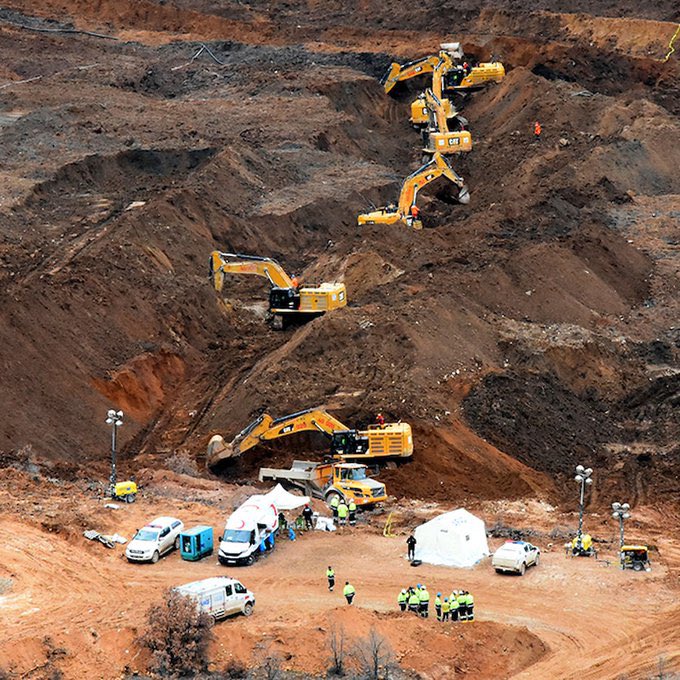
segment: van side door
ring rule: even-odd
[[[238,604],[238,599],[234,591],[233,585],[229,584],[225,586],[225,594],[226,598],[225,607],[225,613],[229,615],[240,611],[240,608]]]
[[[210,606],[209,613],[213,615],[216,618],[220,618],[226,615],[226,603],[227,599],[226,594],[226,589],[231,589],[230,585],[225,587],[221,587],[216,589],[210,593]]]

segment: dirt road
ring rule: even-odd
[[[5,512],[0,517],[0,579],[11,579],[11,585],[0,598],[3,640],[0,652],[0,665],[25,672],[46,662],[44,636],[66,653],[52,662],[69,677],[116,678],[123,668],[143,669],[146,659],[133,642],[144,623],[145,611],[167,587],[218,574],[234,574],[256,593],[257,603],[253,618],[238,617],[218,624],[212,651],[215,667],[222,667],[235,659],[254,666],[269,654],[280,656],[283,667],[321,674],[326,668],[326,634],[333,622],[344,627],[350,639],[366,635],[372,625],[389,640],[401,665],[436,679],[459,669],[486,677],[547,678],[609,678],[653,668],[662,655],[670,666],[678,663],[678,627],[670,624],[679,619],[677,571],[680,564],[680,548],[676,539],[666,538],[659,545],[660,554],[651,573],[638,574],[591,560],[566,558],[558,547],[544,552],[541,564],[522,577],[498,576],[485,561],[470,571],[424,565],[414,570],[406,563],[404,538],[383,538],[378,517],[355,529],[302,535],[297,541],[280,540],[275,551],[251,567],[226,569],[218,565],[214,556],[193,564],[172,553],[155,565],[127,564],[119,547],[111,551],[87,541],[72,529],[50,534],[31,520],[21,521]],[[227,513],[214,505],[151,497],[112,512],[95,499],[71,498],[83,522],[130,536],[135,528],[153,516],[171,511],[189,526],[200,523],[213,524],[217,536]],[[414,582],[425,582],[432,594],[464,587],[475,594],[477,621],[473,624],[446,625],[396,613],[396,593]],[[331,563],[341,584],[349,578],[358,590],[353,612],[346,608],[340,590],[327,592],[324,569]],[[534,509],[524,518],[525,526],[548,526],[565,518],[541,515]],[[43,513],[56,514],[51,508],[65,501],[43,495]],[[657,518],[650,512],[646,532]]]

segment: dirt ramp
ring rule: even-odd
[[[284,640],[275,638],[270,649],[283,657],[285,667],[319,673],[326,671],[325,660],[315,651],[324,648],[329,631],[334,628],[337,634],[345,636],[347,647],[364,644],[373,630],[382,640],[386,650],[405,670],[416,671],[426,677],[443,677],[442,673],[474,673],[484,677],[498,677],[516,672],[531,665],[546,652],[546,648],[540,640],[526,629],[484,621],[476,622],[474,626],[461,626],[454,631],[450,627],[442,626],[434,628],[431,620],[426,621],[408,613],[380,613],[363,608],[360,603],[361,592],[357,596],[357,606],[336,608],[326,614],[315,617],[306,627],[288,626]],[[499,647],[503,649],[502,655],[496,652]],[[348,658],[348,663],[351,667],[354,662]]]

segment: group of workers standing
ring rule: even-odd
[[[474,621],[474,597],[467,590],[453,590],[449,597],[442,598],[441,592],[437,593],[434,602],[436,617],[438,621]],[[397,600],[400,611],[410,611],[416,613],[424,618],[428,618],[429,612],[430,595],[425,584],[418,584],[415,588],[411,586],[400,591]]]
[[[356,524],[356,517],[357,507],[354,499],[350,498],[348,503],[337,494],[333,494],[329,503],[330,507],[332,511],[334,520],[336,520],[340,526],[346,525],[348,520],[350,525],[355,526]]]

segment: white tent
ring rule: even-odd
[[[279,483],[270,491],[264,497],[269,503],[273,503],[279,511],[291,510],[305,505],[310,502],[310,498],[307,496],[298,496],[286,491]]]
[[[471,567],[489,554],[484,522],[463,508],[443,514],[417,527],[415,531],[416,544],[415,553],[415,558],[426,563],[458,567]]]

